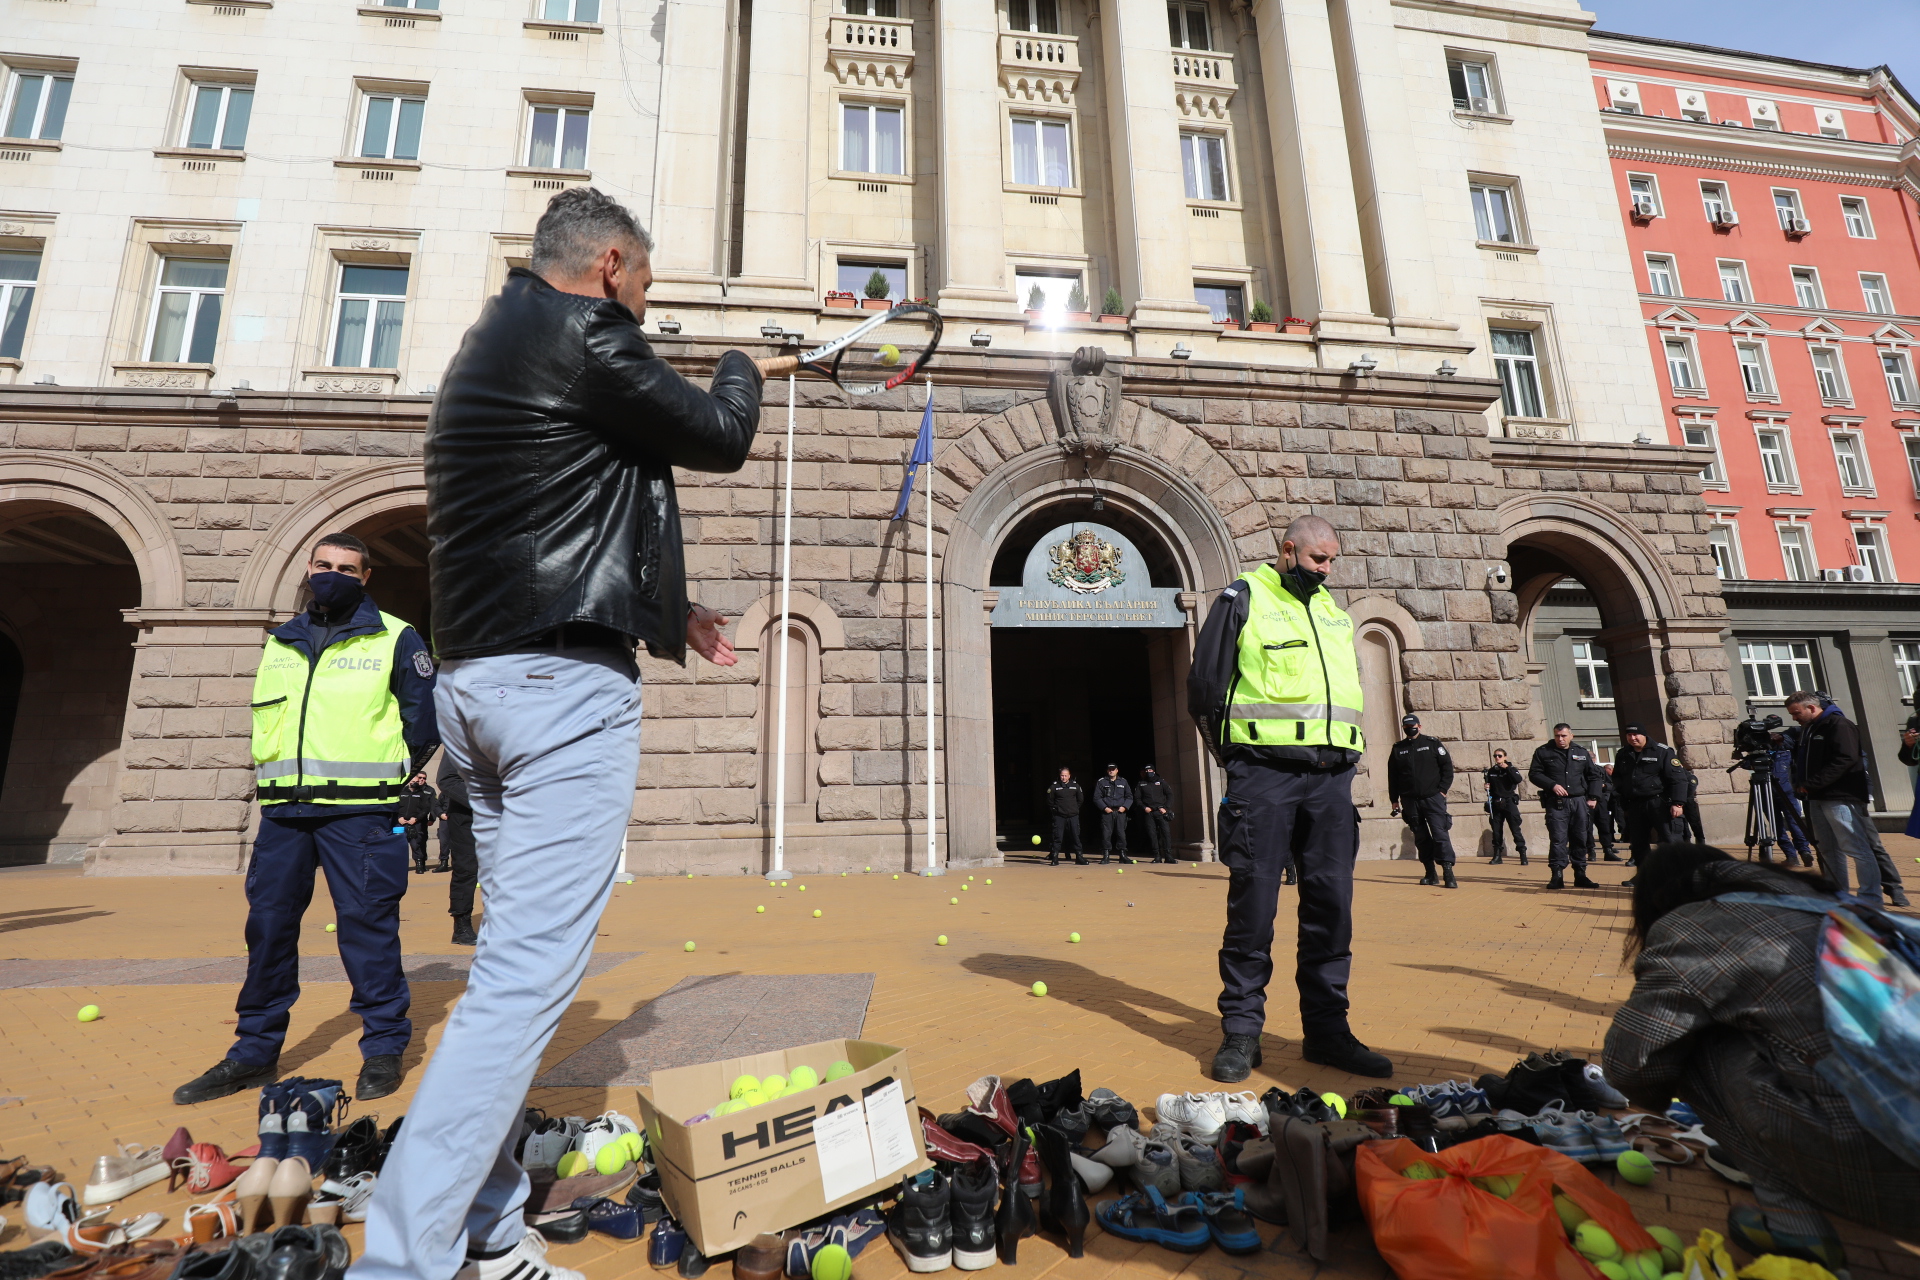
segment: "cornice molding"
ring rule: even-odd
[[[1743,173],[1880,188],[1911,186],[1914,181],[1895,170],[1892,157],[1885,173],[1841,169],[1794,162],[1713,154],[1705,151],[1618,142],[1609,140],[1609,157],[1635,163],[1664,164],[1738,173]]]

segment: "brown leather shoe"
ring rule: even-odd
[[[762,1233],[736,1252],[732,1263],[734,1280],[781,1280],[784,1274],[786,1247],[784,1237],[778,1234]]]

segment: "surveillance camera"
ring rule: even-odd
[[[1488,567],[1487,578],[1490,585],[1497,586],[1505,586],[1508,581],[1508,568],[1503,564],[1496,564]]]

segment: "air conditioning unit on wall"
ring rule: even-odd
[[[1870,572],[1864,565],[1849,565],[1844,567],[1824,569],[1821,572],[1823,580],[1832,582],[1865,583],[1873,581]]]
[[[1714,214],[1712,221],[1714,226],[1730,227],[1738,224],[1739,220],[1737,212],[1729,209],[1723,209]]]

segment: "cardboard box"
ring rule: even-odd
[[[713,1256],[737,1249],[762,1232],[779,1232],[897,1185],[903,1177],[929,1168],[906,1050],[873,1042],[837,1039],[795,1048],[654,1073],[652,1085],[639,1088],[639,1106],[666,1204],[704,1254]],[[727,1100],[732,1081],[743,1074],[762,1078],[807,1065],[823,1076],[832,1064],[843,1059],[855,1067],[855,1074],[751,1108],[687,1125],[685,1119],[703,1114]]]

